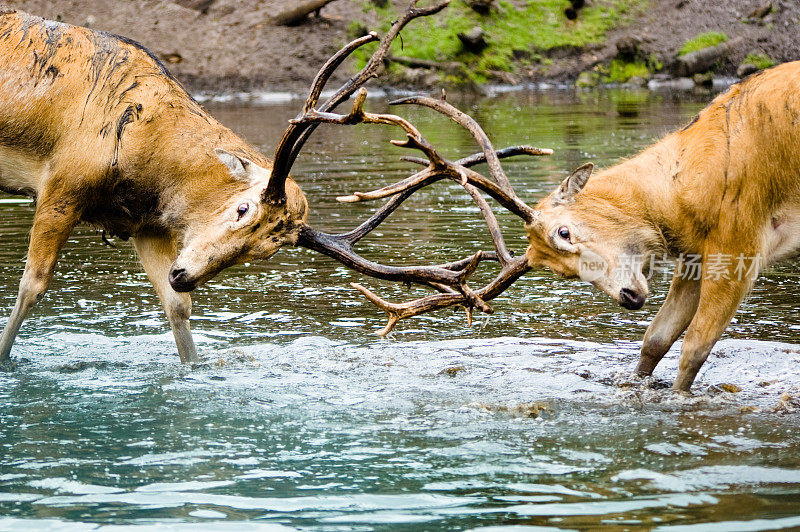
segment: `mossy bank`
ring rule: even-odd
[[[571,3],[561,0],[539,0],[535,2],[516,2],[503,0],[478,4],[461,0],[452,0],[448,8],[439,16],[423,20],[405,30],[402,43],[395,43],[393,54],[401,60],[392,64],[391,72],[400,80],[405,79],[416,80],[417,76],[404,70],[416,67],[431,70],[449,84],[498,82],[506,82],[528,78],[548,78],[550,69],[561,55],[602,46],[609,30],[629,24],[646,9],[648,0],[596,0],[577,11],[575,19],[570,21],[565,12]],[[370,0],[361,0],[363,12],[386,21],[382,29],[388,26],[388,22],[396,18],[397,6],[388,4],[380,8]],[[482,45],[471,46],[467,37],[471,34],[484,41]],[[360,30],[366,26],[350,25],[351,36],[357,36],[352,30]],[[362,64],[367,53],[362,51],[359,57]],[[488,9],[476,9],[475,5],[488,5]]]

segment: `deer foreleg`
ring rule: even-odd
[[[181,363],[190,363],[199,362],[189,325],[192,304],[190,295],[186,293],[179,293],[173,290],[168,281],[168,273],[171,265],[177,256],[177,245],[174,238],[169,236],[139,235],[134,238],[134,244],[143,266],[160,299],[175,339]]]
[[[20,283],[17,300],[0,338],[0,362],[9,359],[11,349],[22,323],[34,305],[45,293],[51,282],[59,253],[78,221],[80,216],[77,206],[69,201],[41,198],[34,217],[25,269]]]
[[[642,376],[650,376],[656,366],[673,344],[688,327],[697,310],[700,297],[701,280],[687,279],[679,267],[674,273],[669,292],[665,301],[645,333],[639,362],[635,372]]]
[[[706,273],[706,278],[702,282],[698,308],[689,326],[683,343],[678,374],[673,386],[674,390],[683,391],[689,390],[700,368],[708,357],[714,345],[720,337],[732,319],[742,299],[752,284],[752,280],[746,279],[709,279]]]

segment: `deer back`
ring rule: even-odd
[[[147,228],[167,228],[181,234],[195,225],[212,225],[227,200],[247,191],[253,183],[234,177],[214,152],[221,148],[269,169],[269,160],[208,114],[185,90],[154,55],[138,43],[123,37],[39,18],[17,11],[0,12],[0,69],[6,74],[0,77],[0,185],[8,191],[38,196],[45,194],[68,196],[83,203],[83,220],[125,237]],[[305,219],[305,201],[298,187],[291,180],[287,184],[288,205],[294,217]]]

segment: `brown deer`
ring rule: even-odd
[[[503,157],[520,154],[542,155],[549,151],[524,146],[495,151],[483,134],[483,153],[453,162],[446,161],[410,123],[396,116],[364,113],[364,84],[376,76],[394,39],[409,21],[444,10],[447,0],[423,9],[413,0],[383,38],[367,65],[322,104],[318,103],[324,85],[339,65],[357,48],[380,39],[373,33],[352,42],[328,60],[316,77],[301,115],[288,126],[271,162],[211,117],[148,50],[126,38],[34,17],[16,10],[0,11],[0,190],[34,197],[36,206],[27,259],[17,301],[0,339],[0,363],[8,361],[11,347],[25,317],[49,286],[61,248],[77,223],[89,223],[123,239],[130,238],[162,303],[173,332],[181,362],[198,361],[189,326],[191,303],[189,292],[230,265],[270,257],[283,245],[302,245],[331,256],[360,272],[384,279],[420,283],[442,292],[395,308],[386,303],[391,326],[402,317],[457,304],[491,311],[485,301],[493,298],[528,268],[524,258],[511,259],[493,215],[475,186],[501,199],[508,208],[531,210],[515,197],[497,161]],[[343,235],[327,235],[306,225],[307,202],[302,192],[288,174],[305,141],[320,123],[399,125],[409,137],[399,145],[420,150],[427,156],[426,168],[409,179],[411,183],[355,230]],[[355,255],[352,247],[419,188],[446,177],[460,181],[478,203],[490,225],[497,252],[477,253],[463,260],[439,266],[382,266]],[[500,260],[501,272],[487,287],[473,292],[466,281],[483,260]],[[482,136],[480,128],[442,101],[439,109]],[[488,159],[499,186],[469,168]],[[358,91],[352,111],[345,116],[331,112]],[[362,288],[376,302],[380,299]]]
[[[530,244],[526,254],[532,266],[542,265],[566,277],[584,276],[626,309],[641,308],[649,293],[643,269],[655,255],[678,259],[668,296],[645,333],[637,374],[651,375],[656,365],[685,330],[675,390],[687,391],[762,268],[800,252],[800,62],[791,62],[766,70],[741,82],[715,99],[686,128],[668,135],[634,157],[592,176],[592,165],[581,166],[537,206],[537,215],[526,225]]]
[[[7,360],[20,325],[36,301],[44,294],[52,278],[58,254],[77,223],[89,223],[123,239],[133,238],[134,246],[167,314],[182,362],[198,360],[189,329],[190,297],[173,289],[167,277],[180,245],[190,244],[201,234],[215,250],[204,280],[229,265],[274,253],[282,244],[295,242],[306,212],[306,200],[295,183],[287,179],[283,203],[262,201],[268,186],[267,159],[209,115],[150,52],[126,38],[46,20],[13,10],[0,12],[0,188],[6,192],[31,196],[37,201],[27,258],[16,303],[0,339],[0,361]],[[174,274],[173,283],[183,288],[187,281]]]
[[[674,258],[677,263],[668,297],[645,334],[637,374],[648,377],[675,341],[686,331],[675,390],[688,391],[699,370],[763,267],[800,253],[800,61],[777,66],[753,76],[720,95],[685,128],[666,137],[634,157],[592,177],[593,164],[582,165],[532,210],[515,195],[496,162],[490,165],[498,186],[494,188],[465,172],[464,181],[478,186],[524,220],[528,236],[527,263],[502,281],[477,292],[482,298],[494,297],[529,268],[546,267],[564,277],[587,279],[627,309],[641,309],[649,293],[644,269],[660,256]],[[370,299],[390,313],[389,331],[398,318],[429,309],[420,304],[391,305],[359,286]],[[385,197],[402,188],[402,183],[343,199],[349,201]],[[412,100],[442,110],[444,102]],[[441,306],[447,306],[444,299],[452,296],[440,295]],[[457,120],[455,111],[442,111]]]

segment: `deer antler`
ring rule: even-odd
[[[474,292],[475,296],[485,303],[500,294],[531,268],[524,257],[515,258],[507,248],[497,219],[478,189],[483,190],[512,212],[529,222],[535,218],[535,212],[516,195],[500,163],[500,159],[508,156],[521,154],[534,155],[552,155],[552,150],[523,146],[518,146],[496,151],[485,133],[476,121],[445,101],[444,91],[441,100],[418,96],[395,101],[390,105],[415,104],[429,107],[449,117],[470,132],[482,148],[481,153],[452,162],[429,157],[427,163],[424,159],[404,157],[405,160],[427,165],[426,169],[399,182],[374,191],[336,198],[344,202],[350,202],[394,196],[394,200],[435,181],[448,177],[460,183],[478,206],[487,225],[495,248],[495,255],[501,266],[501,270],[493,280],[481,289]],[[400,319],[455,305],[466,306],[468,319],[471,323],[471,311],[474,305],[463,295],[445,286],[433,286],[442,293],[398,304],[388,302],[360,284],[350,283],[353,287],[359,290],[373,303],[389,314],[389,320],[385,328],[377,332],[381,335],[388,334]],[[468,168],[480,162],[488,162],[493,181]],[[492,309],[488,306],[481,311],[491,313]]]
[[[324,253],[363,273],[380,278],[425,284],[443,292],[400,304],[389,303],[359,284],[352,284],[371,301],[389,314],[389,323],[377,334],[386,335],[400,319],[453,305],[465,305],[470,321],[472,307],[491,314],[492,308],[485,302],[498,295],[529,269],[525,257],[514,258],[507,248],[496,217],[480,192],[479,188],[496,198],[502,204],[528,221],[533,220],[533,210],[517,197],[499,163],[501,157],[519,154],[546,155],[552,151],[525,146],[512,147],[499,152],[494,149],[486,134],[474,120],[446,102],[423,97],[404,99],[393,104],[412,103],[430,107],[450,117],[473,133],[483,149],[482,153],[462,159],[454,163],[443,158],[431,143],[408,121],[396,115],[367,113],[363,108],[367,91],[362,88],[357,93],[351,111],[346,115],[310,109],[297,121],[346,125],[361,124],[386,124],[398,126],[406,132],[406,139],[402,141],[392,140],[392,144],[421,151],[428,159],[412,159],[426,165],[425,169],[395,184],[376,191],[341,197],[340,201],[351,202],[393,196],[375,215],[353,232],[341,235],[329,235],[307,228],[302,231],[298,244]],[[352,245],[380,223],[408,197],[419,189],[443,178],[449,178],[461,184],[479,207],[489,230],[495,249],[492,255],[480,251],[471,257],[449,265],[398,268],[379,265],[365,260],[352,252]],[[502,269],[493,281],[481,290],[473,291],[465,282],[483,260],[498,260]],[[490,180],[468,167],[483,161],[490,161],[490,169],[495,181]]]
[[[408,197],[428,183],[424,182],[408,186],[356,230],[340,235],[331,235],[306,227],[301,230],[298,245],[313,249],[336,259],[353,269],[381,279],[414,282],[431,286],[443,286],[458,293],[473,306],[489,312],[489,307],[466,285],[466,280],[475,270],[481,261],[495,258],[479,251],[471,257],[454,265],[397,267],[384,266],[367,260],[354,253],[353,246],[389,215]],[[421,150],[431,163],[423,172],[443,175],[459,180],[463,179],[462,172],[454,168],[451,163],[442,158],[433,146],[411,123],[396,115],[367,113],[362,108],[368,93],[361,87],[355,97],[352,110],[346,115],[309,109],[303,116],[292,121],[296,123],[325,123],[346,125],[361,124],[386,124],[400,126],[406,133],[406,141],[392,141],[394,145]]]
[[[271,177],[263,199],[275,203],[285,201],[284,183],[296,158],[311,133],[322,123],[343,125],[366,124],[394,125],[407,133],[403,141],[391,141],[395,145],[420,151],[425,157],[405,157],[403,159],[426,166],[422,170],[396,184],[375,191],[340,197],[339,201],[352,202],[393,196],[380,209],[355,229],[347,233],[331,235],[306,226],[301,227],[297,244],[325,254],[362,273],[381,279],[422,284],[441,292],[402,304],[388,303],[364,287],[354,284],[371,301],[389,313],[389,323],[379,334],[387,334],[400,319],[453,305],[465,306],[469,320],[474,307],[489,314],[493,310],[486,302],[500,294],[529,269],[525,257],[515,258],[507,248],[498,221],[480,191],[485,192],[510,211],[530,222],[535,212],[516,196],[500,164],[500,159],[516,155],[548,155],[553,151],[526,146],[517,146],[496,151],[479,125],[470,117],[445,102],[421,97],[403,99],[392,104],[417,104],[430,107],[448,116],[470,131],[481,146],[482,152],[453,162],[447,160],[410,122],[396,115],[364,112],[366,91],[362,86],[377,74],[393,40],[407,23],[416,18],[437,13],[449,4],[449,0],[445,0],[427,8],[416,8],[418,0],[412,0],[404,14],[393,25],[363,70],[346,82],[324,103],[317,105],[322,89],[335,70],[348,55],[363,45],[378,39],[373,33],[349,43],[329,60],[316,76],[301,114],[291,121],[276,151]],[[363,258],[353,251],[355,244],[381,223],[417,190],[442,179],[451,179],[462,185],[478,206],[488,227],[495,249],[492,253],[480,251],[459,261],[441,265],[396,267],[381,265]],[[475,292],[466,282],[483,261],[498,261],[502,269],[492,282]],[[352,94],[356,94],[350,113],[340,114],[332,111]],[[488,162],[493,181],[470,168],[482,162]]]
[[[417,8],[418,0],[411,0],[403,15],[393,23],[386,35],[380,42],[376,51],[361,71],[346,82],[317,109],[323,112],[330,111],[349,98],[361,87],[371,79],[378,76],[378,70],[382,65],[393,41],[407,24],[417,18],[436,14],[449,5],[449,0],[443,0],[428,8]],[[318,124],[294,120],[284,133],[275,153],[269,184],[265,191],[263,200],[281,204],[285,199],[285,181],[301,149]],[[364,45],[378,40],[377,34],[373,32],[348,44],[326,62],[315,78],[301,116],[316,106],[323,88],[335,70],[354,51]]]

